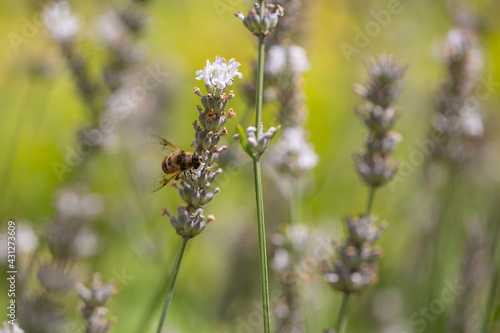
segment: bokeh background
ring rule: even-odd
[[[110,314],[117,319],[112,332],[152,332],[156,324],[167,282],[180,241],[161,209],[175,210],[182,200],[171,186],[151,195],[148,187],[160,171],[161,156],[149,142],[148,135],[157,134],[188,150],[193,138],[192,122],[196,119],[199,100],[191,91],[202,84],[194,74],[217,55],[238,60],[244,77],[232,86],[236,96],[230,103],[238,117],[226,124],[230,135],[223,138],[230,148],[220,163],[227,169],[219,184],[221,191],[205,210],[216,218],[200,236],[189,242],[167,320],[167,332],[259,332],[244,323],[260,320],[260,292],[254,191],[251,162],[231,140],[237,124],[250,125],[254,114],[242,85],[252,79],[257,41],[233,14],[238,10],[247,11],[253,3],[240,0],[200,1],[153,1],[143,7],[146,24],[133,46],[141,60],[134,64],[139,79],[151,68],[160,68],[165,75],[162,84],[117,125],[106,144],[59,178],[53,163],[67,163],[68,151],[77,147],[79,130],[92,126],[92,114],[80,95],[59,47],[33,18],[45,6],[43,1],[0,2],[0,108],[0,208],[3,234],[10,218],[27,231],[17,239],[19,268],[18,299],[38,293],[37,266],[51,258],[44,238],[58,213],[56,203],[65,189],[93,193],[85,212],[93,216],[85,237],[78,241],[85,255],[72,262],[78,281],[88,283],[93,272],[100,272],[105,280],[116,279],[119,291],[109,305]],[[321,162],[305,180],[302,207],[303,221],[316,236],[312,247],[343,238],[342,216],[363,212],[368,191],[355,172],[352,155],[362,147],[366,129],[352,110],[362,99],[350,91],[353,83],[367,80],[364,56],[388,51],[409,68],[404,78],[405,88],[397,104],[400,114],[396,129],[405,137],[394,155],[408,168],[402,180],[377,192],[373,212],[391,225],[379,243],[386,250],[380,264],[380,282],[354,299],[349,326],[351,332],[418,332],[409,318],[420,308],[430,306],[418,296],[426,291],[425,276],[419,273],[428,261],[422,260],[433,221],[437,182],[446,182],[446,177],[425,178],[425,162],[412,163],[409,159],[428,134],[437,92],[447,73],[440,49],[447,31],[453,26],[453,3],[444,1],[400,1],[401,12],[390,17],[390,22],[357,53],[347,58],[339,47],[342,42],[353,45],[357,30],[373,19],[370,12],[387,9],[387,1],[338,1],[316,0],[304,3],[295,42],[306,49],[311,65],[304,75],[304,91],[309,112],[306,130]],[[477,217],[487,228],[499,223],[499,147],[500,45],[499,1],[470,1],[479,21],[479,41],[484,61],[483,80],[492,82],[488,96],[481,100],[485,131],[480,151],[459,178],[451,206],[455,221],[447,232],[456,241],[446,260],[451,264],[446,279],[454,281],[464,256],[464,222]],[[92,77],[99,77],[110,56],[100,29],[99,17],[113,9],[127,8],[127,1],[70,2],[82,25],[75,47],[87,59]],[[319,332],[335,323],[342,296],[331,289],[319,273],[319,263],[314,261],[301,288],[305,332]],[[265,204],[269,239],[289,217],[286,198],[271,171],[264,169]],[[64,332],[83,331],[84,321],[78,316],[76,294],[71,290],[63,296],[61,310],[68,319]],[[447,322],[455,309],[452,302],[429,323],[426,332],[439,332],[430,325],[435,321]],[[276,105],[265,105],[265,125],[276,125]],[[281,287],[272,272],[271,293]],[[438,290],[445,287],[445,279],[433,282]],[[17,44],[12,42],[12,33],[24,38]],[[488,244],[495,239],[493,231],[488,231]],[[0,308],[8,303],[2,295]],[[500,265],[490,261],[488,268]],[[273,257],[272,241],[268,250]],[[35,28],[25,28],[29,21]],[[330,247],[320,245],[322,252]],[[3,282],[6,268],[0,274]]]

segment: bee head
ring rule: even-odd
[[[195,151],[194,155],[194,159],[193,166],[194,169],[198,169],[201,165],[202,163],[201,158]]]

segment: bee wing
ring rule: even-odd
[[[150,139],[154,146],[161,152],[167,155],[168,155],[180,149],[168,141],[156,135],[150,135]]]
[[[159,175],[151,185],[150,188],[150,194],[159,190],[169,183],[169,182],[180,174],[180,172],[172,174],[163,174]]]

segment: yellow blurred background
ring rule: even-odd
[[[223,138],[229,145],[237,124],[249,126],[254,112],[247,104],[241,84],[253,78],[253,62],[256,57],[256,40],[233,14],[240,10],[247,12],[253,2],[238,0],[199,1],[154,1],[145,6],[147,24],[136,45],[144,57],[143,74],[153,65],[168,73],[158,94],[163,106],[154,116],[141,113],[133,114],[117,125],[114,140],[107,149],[99,150],[83,168],[65,173],[60,181],[53,163],[67,163],[68,152],[78,144],[78,130],[91,124],[90,112],[82,101],[60,50],[37,19],[45,3],[25,0],[0,2],[0,109],[0,208],[3,230],[8,219],[31,225],[43,247],[43,234],[55,213],[54,200],[56,191],[76,185],[98,194],[105,206],[93,225],[100,237],[94,255],[75,264],[81,281],[88,282],[92,272],[100,272],[105,280],[116,278],[120,290],[110,304],[110,314],[118,319],[112,332],[134,332],[147,311],[153,313],[140,332],[152,332],[157,321],[165,287],[180,241],[161,209],[174,211],[181,202],[176,190],[169,187],[153,194],[149,194],[149,185],[159,173],[162,157],[150,143],[147,135],[157,134],[186,149],[191,144],[199,99],[192,93],[195,86],[204,88],[194,73],[217,55],[239,60],[244,78],[231,87],[237,96],[229,102],[238,116],[226,123],[230,135]],[[439,87],[447,76],[440,50],[446,33],[453,25],[449,3],[444,1],[399,1],[398,12],[362,47],[347,57],[340,45],[355,45],[357,33],[375,20],[374,13],[387,9],[391,1],[337,1],[315,0],[306,2],[301,17],[301,33],[295,42],[306,49],[312,67],[304,74],[306,102],[309,112],[306,129],[321,161],[308,180],[303,200],[303,222],[330,241],[343,238],[341,217],[364,210],[367,190],[355,172],[352,155],[362,147],[366,129],[353,110],[362,99],[351,91],[352,83],[365,83],[367,75],[363,60],[366,55],[388,52],[395,54],[400,63],[410,65],[404,79],[405,87],[397,105],[400,116],[395,128],[404,138],[394,155],[407,167],[408,177],[377,192],[373,212],[391,225],[379,243],[386,251],[382,259],[379,283],[354,299],[350,325],[352,332],[395,332],[383,329],[390,325],[374,313],[381,295],[393,290],[402,301],[393,320],[412,332],[408,318],[420,305],[406,293],[416,285],[414,264],[425,241],[418,237],[431,213],[421,164],[414,165],[408,159],[428,133]],[[167,320],[167,332],[251,332],[241,326],[241,321],[260,309],[257,239],[251,162],[240,154],[230,153],[240,160],[225,173],[221,191],[205,210],[216,218],[201,235],[189,242]],[[498,110],[500,99],[500,24],[497,18],[500,2],[492,0],[470,2],[480,20],[480,44],[484,58],[483,78],[492,90],[481,102],[486,126],[485,154],[471,166],[470,179],[463,183],[475,189],[460,194],[470,204],[459,211],[486,217],[493,202],[498,202],[499,162]],[[125,7],[126,1],[71,1],[72,10],[79,15],[83,27],[77,39],[77,48],[89,61],[93,75],[97,75],[107,55],[97,29],[97,17],[110,9]],[[334,323],[341,298],[317,274],[302,292],[306,332],[318,332]],[[288,210],[273,181],[264,171],[268,236],[277,231]],[[84,326],[77,312],[77,297],[73,294],[66,298],[65,309],[78,331]],[[271,104],[265,107],[264,120],[267,126],[276,125],[276,106]],[[28,290],[37,291],[36,274],[31,274]],[[39,255],[41,262],[50,256],[45,248]],[[280,287],[272,281],[271,291]],[[231,144],[230,149],[241,150],[237,145]]]

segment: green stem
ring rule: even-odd
[[[189,238],[183,238],[183,240],[173,268],[172,276],[168,286],[166,297],[162,312],[156,333],[160,333],[164,322],[170,301],[173,295],[174,288],[176,279],[180,266],[186,246]]]
[[[254,166],[255,186],[258,224],[259,251],[260,257],[260,265],[262,292],[263,308],[264,333],[270,333],[270,316],[268,276],[265,230],[263,199],[261,168],[260,161],[258,156],[254,156],[253,161]],[[255,127],[258,129],[260,125],[262,117],[263,94],[264,74],[264,59],[265,51],[264,36],[259,35],[258,56],[257,77],[256,90],[256,104]],[[260,12],[261,20],[263,17],[264,0],[260,0]],[[257,140],[259,135],[259,130],[257,130]]]
[[[349,293],[344,293],[340,312],[339,314],[338,323],[336,330],[337,333],[342,333],[344,332],[347,325],[348,319],[351,296],[351,294]]]
[[[489,257],[494,266],[493,268],[492,277],[489,282],[488,293],[484,315],[482,327],[482,333],[486,333],[490,331],[490,325],[493,320],[495,311],[494,310],[496,298],[498,291],[499,284],[500,278],[500,265],[498,264],[500,261],[500,249],[497,242],[493,240],[491,247],[491,253]],[[491,233],[498,236],[492,238],[494,239],[499,239],[500,233],[500,227],[497,223],[495,226],[496,232]]]
[[[259,249],[260,257],[260,266],[262,290],[263,310],[264,332],[269,333],[270,329],[269,290],[268,281],[267,258],[266,246],[265,229],[264,217],[263,196],[261,176],[261,167],[259,159],[255,158],[253,162],[254,166],[255,180],[255,186],[257,210],[258,226]]]
[[[372,206],[373,204],[374,196],[376,188],[374,187],[370,187],[366,211],[366,216],[369,216],[371,213]]]
[[[264,77],[264,61],[265,49],[264,36],[259,36],[258,55],[257,81],[256,90],[256,108],[255,123],[255,127],[258,129],[262,120],[263,91]],[[259,131],[257,131],[257,135],[259,135]]]

